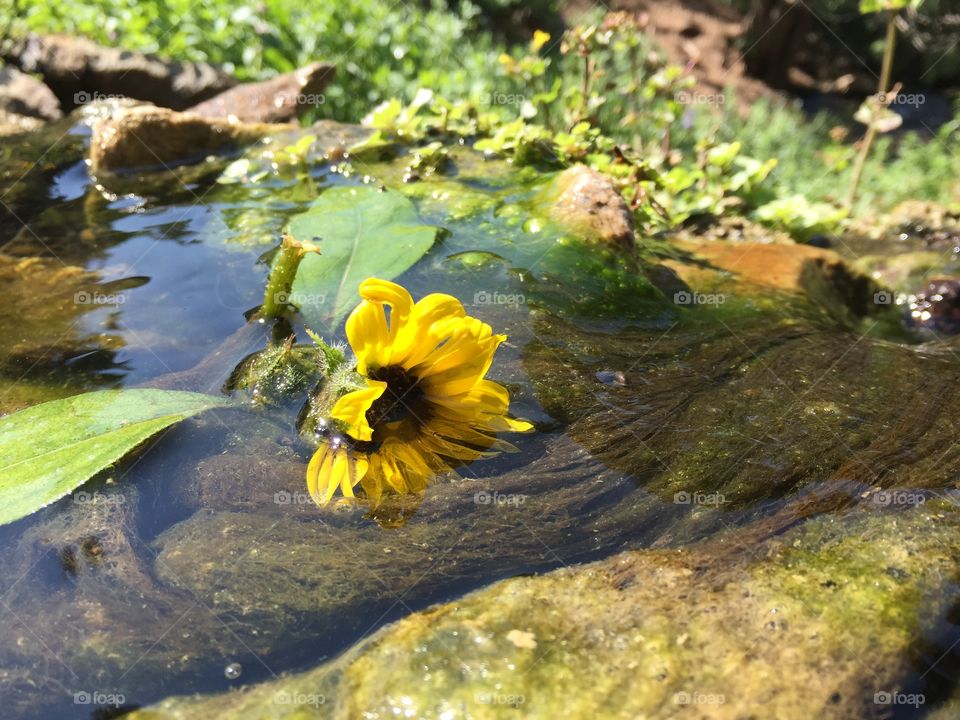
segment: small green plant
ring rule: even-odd
[[[859,154],[855,163],[845,204],[848,210],[852,208],[866,160],[877,133],[889,132],[901,124],[901,117],[888,108],[899,92],[899,85],[888,94],[897,33],[896,22],[901,11],[908,7],[917,8],[923,0],[860,0],[860,14],[884,12],[887,17],[883,59],[877,94],[867,99],[856,113],[855,119],[867,125],[867,131],[861,145]]]

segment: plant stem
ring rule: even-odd
[[[642,152],[642,142],[638,131],[639,119],[642,109],[639,81],[640,76],[639,49],[637,45],[633,44],[630,48],[629,56],[630,68],[630,74],[633,84],[631,95],[631,102],[633,114],[633,118],[632,125],[634,130],[632,138],[632,145],[634,150],[639,153]]]
[[[303,258],[310,252],[319,252],[319,248],[314,243],[297,241],[288,235],[284,235],[282,241],[281,248],[268,277],[263,303],[258,313],[259,317],[265,319],[282,318],[288,311],[289,306],[288,301],[299,265]]]
[[[584,68],[582,90],[582,102],[579,115],[578,122],[587,119],[589,101],[591,74],[591,59],[589,50],[585,50],[583,55],[584,59]]]
[[[897,11],[890,10],[888,14],[887,28],[882,66],[878,87],[875,111],[879,112],[880,107],[887,105],[885,96],[889,83],[896,40],[896,25]],[[877,132],[876,117],[873,117],[866,134],[855,165],[845,206],[848,211],[852,211],[858,187],[867,157]]]

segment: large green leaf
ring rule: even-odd
[[[228,401],[220,398],[196,393],[150,389],[130,389],[93,392],[40,404],[0,418],[0,524],[5,524],[26,516],[71,492],[97,473],[111,465],[158,431],[190,416],[210,408],[225,405]]]
[[[319,237],[321,255],[308,255],[302,262],[293,285],[291,302],[298,306],[307,323],[329,333],[359,300],[357,290],[361,281],[369,277],[393,279],[416,263],[434,244],[439,228],[422,224],[411,202],[398,192],[366,186],[351,188],[340,187],[327,190],[316,200],[311,209],[290,220],[288,231],[297,241],[309,241]]]

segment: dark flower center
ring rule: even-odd
[[[394,365],[368,371],[368,378],[387,383],[387,387],[383,394],[373,403],[366,413],[366,419],[375,430],[378,424],[399,421],[412,414],[416,416],[422,415],[423,390],[419,385],[419,379],[405,370],[402,366]]]

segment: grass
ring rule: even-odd
[[[338,66],[338,77],[315,116],[355,122],[381,101],[395,96],[408,103],[423,86],[450,100],[471,99],[483,110],[479,97],[523,97],[547,91],[555,77],[563,78],[563,89],[537,118],[561,130],[578,101],[582,61],[575,52],[561,57],[555,38],[543,51],[549,70],[537,70],[532,80],[506,76],[498,59],[504,51],[519,57],[530,53],[492,33],[491,17],[523,7],[515,0],[475,0],[481,4],[433,1],[418,3],[359,0],[313,3],[290,0],[260,0],[256,3],[231,0],[85,0],[67,5],[39,0],[9,0],[12,4],[0,8],[0,27],[10,26],[13,31],[65,32],[87,36],[101,43],[187,60],[219,63],[245,81],[284,72],[314,60],[330,60]],[[658,96],[645,72],[634,64],[650,50],[647,37],[632,49],[602,48],[593,88],[597,105],[592,112],[597,127],[621,144],[643,139],[646,146],[656,145],[668,126],[676,148],[695,158],[699,141],[740,142],[744,156],[779,159],[770,180],[781,198],[801,194],[811,201],[841,202],[849,182],[855,142],[864,130],[845,119],[821,115],[810,119],[792,104],[759,103],[746,118],[736,114],[734,102],[725,102],[718,115],[700,107],[695,114],[670,105],[671,85]],[[950,147],[955,144],[955,131],[949,126],[932,139],[913,133],[879,139],[866,165],[856,212],[883,211],[908,198],[949,202],[960,200]],[[538,13],[556,7],[552,0],[537,0]],[[500,108],[515,117],[523,108]],[[849,129],[847,137],[839,137],[837,127]],[[635,120],[624,123],[624,110]]]

